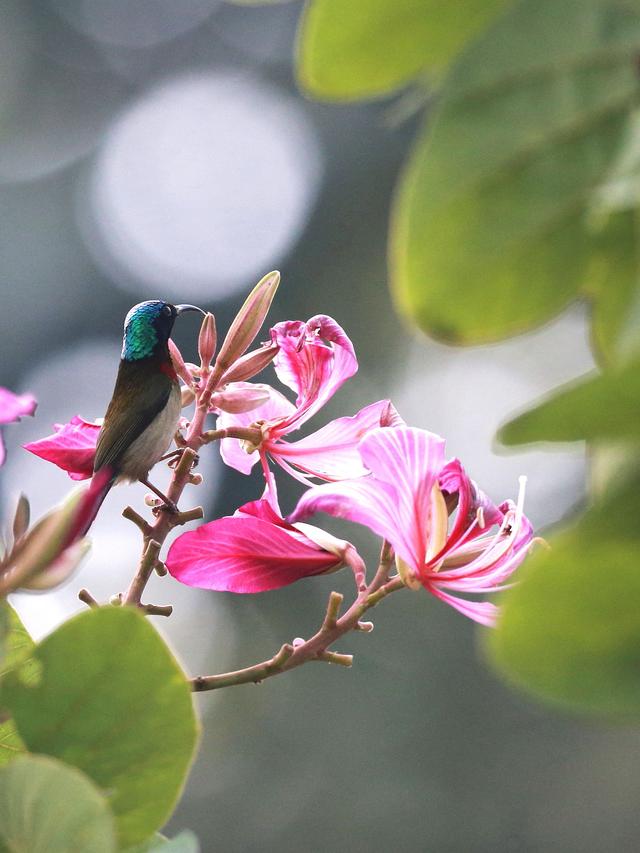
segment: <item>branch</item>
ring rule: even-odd
[[[393,553],[388,543],[383,542],[379,565],[373,580],[359,595],[342,617],[338,616],[344,599],[342,594],[334,591],[330,595],[322,625],[315,635],[308,640],[283,645],[275,656],[265,661],[243,669],[215,675],[194,677],[191,681],[192,691],[201,692],[248,683],[258,683],[268,678],[288,671],[311,661],[322,661],[349,667],[352,663],[353,656],[329,651],[329,647],[337,640],[353,630],[371,632],[373,623],[360,621],[363,615],[391,593],[405,587],[399,576],[388,578]]]

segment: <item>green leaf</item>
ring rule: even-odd
[[[444,83],[442,101],[410,158],[394,206],[390,247],[394,296],[400,311],[434,336],[464,344],[481,343],[514,334],[546,321],[588,286],[596,247],[588,214],[592,192],[605,181],[613,160],[625,137],[625,130],[638,90],[636,58],[640,44],[640,9],[601,0],[521,0],[464,52]]]
[[[15,671],[6,676],[2,698],[14,717],[19,733],[29,750],[52,755],[80,768],[109,794],[111,807],[116,817],[120,844],[129,845],[142,841],[166,822],[182,789],[199,733],[188,682],[161,638],[143,616],[132,609],[107,607],[88,611],[70,620],[36,646],[34,656],[42,668],[37,684],[26,684]]]
[[[196,837],[191,831],[185,830],[173,839],[167,839],[164,835],[157,834],[146,842],[127,849],[125,853],[199,853],[200,847]]]
[[[25,756],[0,769],[0,850],[30,853],[111,853],[116,850],[113,820],[106,801],[94,785],[83,773],[56,760],[42,756]]]
[[[640,718],[640,619],[637,614],[640,597],[640,530],[637,523],[640,512],[640,484],[637,480],[621,493],[611,496],[590,511],[572,528],[551,539],[550,550],[541,549],[520,569],[520,583],[502,597],[503,611],[496,630],[488,638],[488,647],[494,661],[510,680],[552,702],[581,712],[620,718]]]
[[[0,679],[13,668],[21,666],[21,678],[33,681],[37,679],[39,668],[37,662],[29,658],[35,645],[14,609],[5,601],[0,603],[0,613],[7,632],[4,639],[4,647],[5,655],[0,661]],[[16,730],[15,724],[12,719],[4,719],[4,711],[0,709],[0,767],[21,753],[27,751]],[[0,707],[2,698],[1,685],[0,686]]]
[[[474,36],[507,4],[508,0],[460,0],[454,3],[443,3],[437,0],[314,0],[306,8],[300,24],[297,72],[300,84],[312,96],[328,99],[346,100],[373,97],[388,93],[412,80],[424,69],[440,70],[447,65],[467,40]]]
[[[602,364],[610,366],[619,364],[634,351],[638,352],[638,333],[640,329],[640,264],[637,215],[633,210],[611,216],[605,228],[594,240],[594,247],[587,291],[593,301],[592,318],[592,337],[595,350]]]
[[[545,441],[605,440],[625,439],[630,440],[640,440],[640,357],[625,366],[599,375],[591,375],[584,380],[565,386],[536,406],[503,426],[498,433],[498,438],[503,444],[514,445]]]

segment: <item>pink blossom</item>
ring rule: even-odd
[[[101,428],[99,424],[89,422],[76,414],[67,424],[54,424],[54,434],[24,445],[25,449],[67,471],[71,479],[76,480],[86,479],[92,476],[97,438]]]
[[[497,609],[491,602],[469,600],[457,594],[494,592],[503,588],[506,580],[526,556],[533,536],[531,524],[523,514],[524,482],[517,505],[508,501],[497,507],[470,481],[458,459],[445,464],[444,453],[445,441],[436,435],[414,427],[372,430],[360,443],[359,451],[368,476],[313,487],[304,494],[289,520],[296,521],[318,511],[364,524],[391,543],[395,551],[398,570],[405,584],[414,588],[421,586],[465,615],[485,625],[494,625]],[[456,513],[450,528],[447,518],[454,507]]]
[[[370,430],[376,427],[402,423],[392,404],[386,399],[367,406],[354,416],[337,419],[318,431],[296,442],[288,442],[283,439],[297,429],[316,413],[357,370],[358,365],[352,343],[341,327],[330,317],[319,315],[306,322],[289,321],[278,324],[271,331],[272,343],[280,347],[273,364],[279,379],[296,393],[295,405],[276,389],[270,388],[270,398],[262,405],[247,413],[222,413],[218,420],[218,428],[258,426],[263,438],[258,446],[248,446],[235,439],[224,439],[221,443],[221,452],[225,463],[247,475],[261,456],[264,461],[268,455],[294,476],[308,484],[307,475],[329,480],[361,476],[366,473],[356,449],[359,441]]]
[[[23,415],[33,415],[37,405],[35,398],[31,394],[17,395],[5,388],[0,387],[0,425],[14,422],[19,420]],[[6,454],[1,432],[0,435],[0,466],[4,462]]]
[[[285,521],[277,509],[277,503],[273,495],[270,501],[264,498],[244,505],[232,516],[223,517],[181,535],[171,546],[166,561],[167,568],[174,577],[188,586],[239,593],[255,593],[279,588],[305,577],[335,571],[346,563],[352,567],[360,585],[364,579],[364,564],[352,545],[310,525],[301,524],[299,528]]]

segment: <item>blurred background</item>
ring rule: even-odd
[[[361,369],[310,428],[389,396],[408,422],[441,433],[477,481],[497,501],[516,496],[518,474],[529,475],[527,511],[538,528],[565,518],[583,499],[585,460],[580,448],[501,455],[493,447],[494,430],[512,411],[592,366],[583,307],[577,306],[542,330],[497,346],[460,350],[427,341],[402,326],[393,313],[386,285],[386,241],[391,192],[419,116],[399,120],[393,101],[344,106],[313,104],[296,91],[291,62],[300,3],[241,8],[215,0],[4,0],[0,6],[0,244],[2,349],[0,384],[37,395],[37,416],[5,431],[10,455],[0,481],[4,509],[24,489],[37,515],[59,500],[73,486],[64,473],[20,450],[20,444],[49,433],[53,424],[79,414],[90,419],[103,416],[117,370],[122,320],[132,304],[151,297],[193,302],[215,313],[220,331],[225,329],[249,288],[269,269],[279,268],[283,279],[269,322],[328,313],[341,323],[354,342]],[[205,851],[635,851],[639,832],[637,732],[560,717],[511,692],[483,663],[481,630],[424,593],[396,595],[374,613],[374,635],[350,635],[337,650],[356,653],[352,671],[314,665],[265,683],[197,697],[204,724],[203,746],[169,831],[192,827]],[[190,674],[205,674],[261,661],[286,641],[315,632],[331,588],[352,595],[352,581],[345,572],[253,598],[191,590],[156,577],[148,599],[176,605],[171,620],[157,622]],[[77,577],[53,594],[16,596],[13,602],[34,637],[41,637],[81,607],[75,595],[82,585],[103,601],[123,588],[133,573],[139,545],[137,530],[119,516],[127,501],[142,507],[144,486],[112,490],[92,532],[94,548]],[[212,446],[201,456],[205,485],[186,494],[185,506],[204,501],[207,519],[228,513],[261,493],[261,480],[226,469]],[[378,544],[361,529],[328,521],[326,525],[353,540],[372,565]],[[175,331],[185,357],[194,359],[197,321],[189,315]],[[292,508],[298,486],[280,478],[283,509]],[[153,479],[162,486],[168,473],[155,471]]]

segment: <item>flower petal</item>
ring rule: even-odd
[[[494,627],[499,611],[498,607],[490,602],[484,601],[480,602],[467,600],[448,594],[440,589],[435,584],[428,587],[431,593],[438,598],[453,607],[461,613],[474,621],[487,627]]]
[[[342,328],[332,318],[325,315],[317,315],[305,323],[298,321],[287,321],[276,325],[271,331],[272,341],[280,346],[280,350],[274,360],[274,366],[279,379],[297,393],[296,412],[286,425],[292,430],[307,420],[327,402],[344,382],[356,373],[358,366],[352,343]]]
[[[259,518],[246,517],[224,517],[181,535],[171,546],[166,562],[169,573],[187,586],[240,593],[254,593],[280,588],[301,578],[323,573],[341,565],[341,558],[318,547],[300,533],[295,537],[282,527]]]
[[[4,424],[16,421],[22,416],[27,415],[33,415],[37,406],[37,402],[31,394],[17,395],[5,388],[0,387],[0,424]]]
[[[358,448],[361,439],[372,429],[392,423],[396,424],[401,421],[395,409],[389,400],[382,400],[365,407],[353,416],[336,419],[310,435],[295,442],[279,441],[267,444],[266,448],[270,455],[277,460],[282,459],[309,475],[328,480],[337,480],[354,478],[366,475],[368,471],[362,461]]]
[[[230,427],[248,427],[258,421],[268,421],[287,418],[295,411],[295,407],[283,394],[269,386],[263,384],[260,388],[269,390],[269,400],[262,405],[250,411],[237,413],[222,412],[217,419],[217,428],[226,429]],[[228,438],[221,441],[220,446],[221,456],[226,464],[244,474],[249,474],[259,457],[258,452],[246,453],[242,442],[237,439]]]
[[[54,425],[55,433],[42,439],[24,445],[25,449],[67,471],[72,480],[80,480],[92,477],[96,443],[101,426],[85,420],[81,417],[76,415],[66,424],[62,425],[58,424]]]

